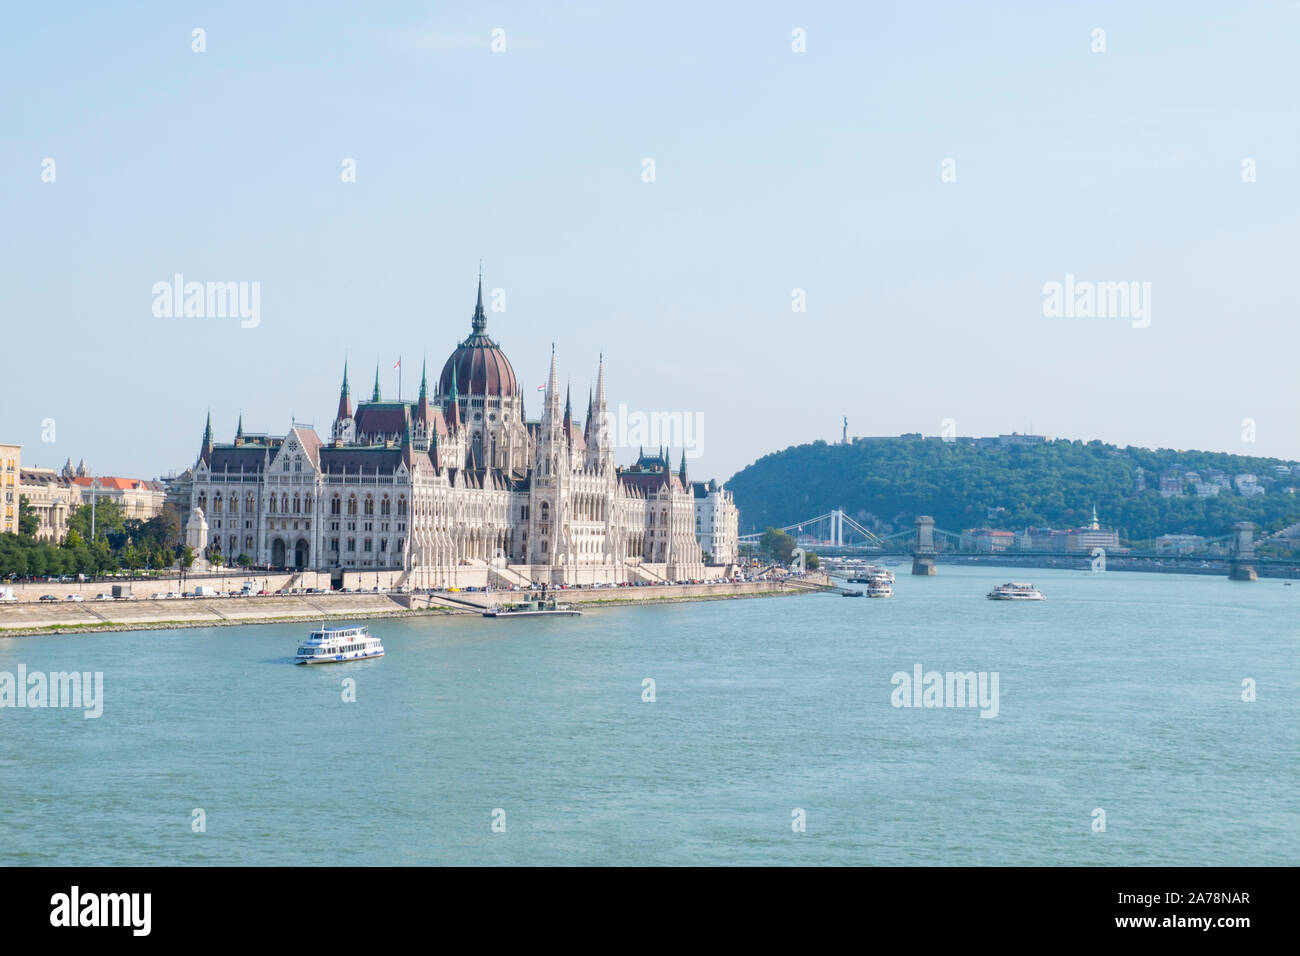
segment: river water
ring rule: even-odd
[[[892,601],[823,595],[588,610],[583,617],[502,621],[463,617],[374,621],[388,654],[378,661],[311,667],[291,665],[301,624],[0,639],[0,672],[102,671],[103,714],[88,720],[80,709],[0,708],[0,864],[1293,864],[1300,860],[1300,640],[1300,586],[1173,575],[940,567],[937,578],[912,578],[902,565]],[[900,707],[893,674],[945,671],[998,673],[997,708]],[[1011,577],[1033,580],[1049,597],[1042,603],[991,602],[984,593]]]

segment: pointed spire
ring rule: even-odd
[[[339,421],[350,419],[352,416],[350,397],[350,389],[348,377],[348,368],[347,361],[345,358],[345,363],[336,420]]]
[[[420,401],[427,400],[427,359],[422,361],[422,370],[419,394]]]
[[[563,427],[566,438],[570,437],[573,422],[572,417],[571,388],[566,383],[566,396],[563,420]]]
[[[482,265],[480,261],[478,285],[477,301],[472,323],[474,333],[481,334],[485,332],[486,326],[486,317],[483,306],[482,293]]]
[[[449,430],[454,430],[459,424],[459,410],[457,376],[456,366],[453,362],[452,367],[452,375],[449,394],[446,419],[448,424]]]
[[[583,434],[585,443],[590,445],[593,416],[593,393],[589,388],[589,399],[585,417]]]
[[[210,462],[214,443],[213,434],[211,424],[211,415],[209,410],[207,414],[200,457],[204,462]],[[77,469],[78,476],[86,474],[84,458],[83,458]]]
[[[687,484],[687,475],[686,452],[685,446],[683,446],[679,474],[682,485],[685,488]]]
[[[381,401],[381,394],[379,374],[379,366],[377,363],[376,370],[372,401],[377,402]]]
[[[242,411],[241,411],[238,419],[236,435],[236,440],[243,440],[242,415]]]

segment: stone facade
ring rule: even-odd
[[[353,407],[346,366],[336,416],[327,442],[306,426],[294,424],[284,436],[245,434],[241,421],[232,444],[216,444],[208,421],[196,465],[170,484],[173,496],[187,490],[186,512],[202,508],[212,543],[229,562],[244,554],[257,565],[329,572],[339,582],[345,571],[372,571],[386,581],[421,588],[472,584],[545,584],[697,579],[707,576],[696,531],[700,505],[683,467],[673,472],[666,451],[617,468],[610,433],[603,358],[583,422],[575,420],[570,395],[561,396],[554,350],[540,418],[529,422],[512,367],[486,329],[481,283],[470,336],[450,355],[432,395],[423,373],[417,401],[383,400],[377,374],[371,398]],[[735,556],[737,522],[725,513],[710,532],[715,553]],[[731,497],[718,490],[715,510]]]
[[[35,537],[61,544],[68,531],[68,519],[71,513],[82,501],[81,489],[68,478],[52,469],[44,468],[22,468],[21,473],[21,491],[40,521]]]
[[[19,503],[20,493],[19,482],[21,467],[21,445],[0,444],[0,533],[19,533]]]
[[[710,564],[722,566],[730,565],[738,562],[738,512],[732,494],[716,482],[712,481],[694,483],[696,536],[705,555],[711,557]]]

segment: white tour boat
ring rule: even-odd
[[[867,590],[867,596],[870,598],[893,598],[892,584],[884,580],[877,580],[869,583]]]
[[[1045,600],[1045,596],[1031,584],[1011,582],[996,587],[986,596],[991,600],[1038,601]]]
[[[356,627],[322,628],[312,632],[306,640],[300,643],[295,659],[298,664],[341,662],[379,657],[384,655],[384,648],[380,639],[370,634],[366,625]]]

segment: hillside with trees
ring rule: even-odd
[[[1300,521],[1300,464],[1293,461],[1210,452],[1136,448],[1061,439],[1035,444],[1000,444],[995,440],[906,437],[858,439],[847,445],[819,441],[769,454],[736,474],[728,483],[739,509],[742,534],[783,526],[838,508],[882,536],[911,527],[917,514],[933,515],[937,527],[954,532],[981,526],[1017,531],[1029,526],[1062,529],[1087,525],[1095,504],[1102,527],[1117,528],[1124,543],[1146,543],[1167,532],[1217,537],[1229,533],[1235,521],[1250,520],[1269,533]],[[1212,475],[1230,484],[1213,496],[1198,496],[1192,477],[1207,483]],[[1243,495],[1232,480],[1241,475],[1257,475],[1259,492]],[[1184,493],[1162,497],[1159,487],[1162,475]],[[1138,468],[1142,469],[1146,489],[1139,491]]]

